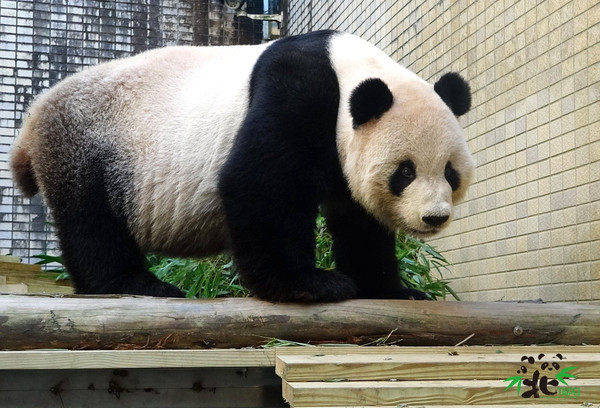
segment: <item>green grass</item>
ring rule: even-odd
[[[188,298],[246,297],[250,294],[240,283],[239,277],[235,272],[231,258],[225,255],[200,259],[189,259],[167,258],[156,255],[148,255],[146,258],[149,269],[160,279],[176,286],[182,290]]]
[[[242,297],[249,296],[249,292],[241,285],[240,280],[230,256],[224,255],[200,259],[188,259],[168,258],[151,254],[146,257],[147,265],[150,271],[160,279],[178,287],[190,298]],[[402,281],[407,287],[420,290],[426,293],[433,299],[445,299],[448,294],[459,300],[458,296],[443,279],[442,271],[450,264],[436,249],[422,241],[400,232],[396,242],[396,254],[399,261],[399,273]],[[319,215],[316,222],[315,234],[316,238],[315,257],[317,268],[331,270],[336,267],[332,251],[332,236],[328,233],[325,218]],[[61,256],[37,255],[40,264],[62,265]],[[58,279],[68,279],[68,274],[63,267],[46,270],[48,276],[52,276]]]

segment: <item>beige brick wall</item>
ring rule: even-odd
[[[485,1],[361,1],[289,0],[287,33],[292,34],[327,28],[337,29],[357,34],[377,45],[398,61],[431,82],[447,71],[458,71],[470,81],[475,108],[461,119],[478,166],[474,182],[464,203],[457,207],[455,221],[448,231],[432,242],[453,264],[446,275],[463,300],[520,300],[541,298],[546,301],[600,301],[600,96],[600,4],[597,0]]]

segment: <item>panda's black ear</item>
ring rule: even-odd
[[[366,123],[372,119],[381,117],[393,105],[393,96],[387,85],[381,79],[375,78],[371,78],[363,81],[352,91],[350,98],[350,111],[353,121],[353,128],[356,128]]]
[[[455,116],[460,116],[468,112],[471,107],[471,94],[469,85],[459,74],[452,72],[444,74],[435,84],[434,89],[435,91],[450,108]]]

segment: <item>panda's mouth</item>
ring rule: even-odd
[[[419,230],[411,228],[406,228],[405,231],[407,233],[418,238],[427,238],[432,236],[438,233],[441,230],[438,228],[433,228],[425,230]]]

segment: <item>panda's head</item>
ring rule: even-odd
[[[456,118],[470,110],[471,98],[469,86],[457,73],[445,74],[433,87],[417,77],[407,76],[390,80],[371,78],[362,81],[352,88],[348,99],[349,117],[348,129],[338,142],[344,145],[340,151],[340,158],[354,198],[386,226],[393,230],[400,229],[420,237],[431,236],[447,226],[452,217],[454,205],[462,199],[470,182],[474,166],[473,160],[468,150],[465,138]]]

